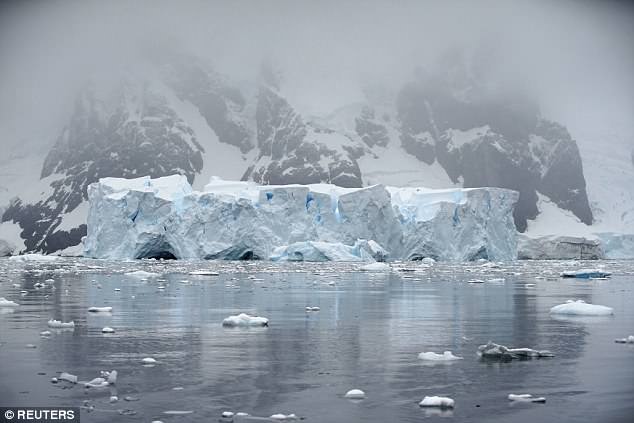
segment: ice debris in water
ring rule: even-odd
[[[305,309],[307,312],[313,312],[320,311],[320,307],[313,307],[309,306],[305,307]]]
[[[137,271],[136,271],[125,273],[125,275],[142,279],[152,278],[160,276],[159,274],[140,270],[139,270]]]
[[[391,267],[387,264],[379,262],[374,262],[376,263],[371,263],[360,267],[361,272],[362,271],[375,272],[383,271],[387,271],[391,270]]]
[[[270,416],[270,419],[277,420],[295,420],[299,418],[294,414],[291,414],[287,415],[280,413],[276,414],[274,414]]]
[[[0,297],[0,307],[17,307],[20,305],[3,297]]]
[[[545,403],[546,399],[543,397],[534,397],[530,394],[509,394],[507,398],[511,401],[526,402],[541,403]]]
[[[111,370],[113,371],[101,371],[101,376],[102,378],[106,378],[108,383],[111,384],[116,384],[117,376],[118,374],[116,370]]]
[[[434,396],[425,396],[418,406],[425,407],[431,407],[450,408],[454,408],[454,404],[455,404],[454,400],[448,397]]]
[[[552,352],[545,350],[536,350],[528,348],[516,348],[514,349],[501,345],[489,341],[487,344],[478,346],[478,355],[484,358],[507,360],[525,358],[534,358],[555,357]]]
[[[49,331],[42,331],[41,333],[40,331],[40,336],[45,337],[47,337],[51,335],[52,333]]]
[[[101,312],[107,313],[112,312],[112,307],[106,306],[108,307],[97,307],[93,306],[88,309],[89,312],[96,313],[103,313]]]
[[[600,269],[582,269],[574,271],[567,271],[561,272],[560,276],[566,278],[580,278],[584,279],[595,278],[606,278],[611,275],[611,274]]]
[[[48,326],[51,328],[74,328],[75,326],[74,321],[66,322],[59,321],[59,320],[52,319],[48,321]]]
[[[433,361],[450,361],[461,360],[464,358],[453,355],[451,351],[444,351],[441,355],[434,352],[421,352],[417,357],[422,360]]]
[[[153,358],[151,357],[146,357],[141,360],[143,364],[154,364],[158,362]]]
[[[73,383],[77,383],[78,379],[76,375],[72,375],[72,374],[66,372],[62,372],[57,379],[67,381]]]
[[[116,331],[113,328],[109,327],[105,327],[103,328],[102,329],[102,333],[108,334],[113,333]]]
[[[227,327],[246,326],[268,326],[269,321],[267,318],[256,316],[251,316],[245,313],[243,313],[234,316],[230,316],[224,319],[222,324]]]
[[[25,254],[23,255],[13,256],[9,258],[9,260],[16,261],[23,261],[21,262],[30,261],[54,261],[59,259],[59,257],[57,256],[53,256],[37,254]]]
[[[366,395],[365,396],[365,392],[359,389],[353,389],[349,391],[345,394],[345,398],[352,399],[364,399]]]
[[[197,270],[189,272],[190,275],[201,276],[219,276],[219,273],[214,271],[204,270]]]
[[[87,388],[103,388],[109,386],[109,383],[103,378],[101,377],[97,377],[99,378],[95,378],[88,382],[84,383],[84,387]]]
[[[616,343],[623,343],[623,344],[627,343],[634,344],[634,335],[631,335],[626,338],[616,339],[615,340]]]
[[[234,415],[234,413],[230,411],[225,411],[220,415],[224,418],[232,418]]]
[[[601,305],[597,305],[586,303],[582,300],[572,301],[574,300],[567,300],[566,303],[557,305],[550,309],[550,314],[576,315],[583,316],[604,316],[613,315],[613,308]]]

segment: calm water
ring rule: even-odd
[[[4,259],[0,261],[0,295],[21,304],[16,310],[0,309],[0,406],[82,406],[81,422],[185,422],[218,421],[223,410],[242,411],[257,416],[294,413],[310,422],[414,422],[437,420],[479,422],[620,422],[634,417],[634,345],[614,344],[614,340],[634,333],[634,262],[599,262],[616,274],[608,281],[536,278],[585,265],[569,263],[524,262],[493,269],[472,265],[437,265],[430,269],[410,264],[395,265],[391,273],[360,273],[355,264],[274,265],[267,263],[110,262],[66,259],[48,263],[18,263]],[[555,358],[501,363],[481,362],[476,354],[477,346],[490,340],[509,346],[552,350]],[[550,307],[571,298],[615,308],[614,317],[557,320],[548,314]],[[99,376],[99,370],[118,370],[116,389],[95,390],[65,383],[51,384],[50,379],[65,370],[86,381]],[[270,318],[269,328],[237,329],[222,328],[223,318],[241,311]],[[417,405],[425,395],[445,395],[456,399],[456,409],[446,412],[422,409]],[[451,350],[465,360],[430,365],[416,358],[419,352]],[[509,404],[508,393],[530,393],[548,398],[546,404]],[[75,320],[75,330],[59,332],[46,327],[48,319]],[[357,403],[342,398],[346,390],[362,388],[368,397]],[[146,281],[124,274],[140,269],[161,275]],[[88,314],[89,306],[113,306],[112,315]],[[202,268],[218,270],[220,276],[194,276],[187,273]],[[140,361],[151,356],[159,362],[153,367],[144,367]],[[471,285],[469,279],[504,279]],[[320,306],[320,312],[305,313],[305,306]],[[109,336],[100,332],[105,325],[117,331]],[[54,332],[49,338],[39,337],[43,330]],[[110,404],[109,397],[116,393],[120,401]],[[164,414],[168,411],[192,411],[188,414]],[[39,289],[34,284],[52,279]]]

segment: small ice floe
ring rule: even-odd
[[[190,275],[201,276],[219,276],[219,273],[214,271],[206,270],[197,270],[189,272]]]
[[[183,415],[192,414],[193,412],[193,410],[166,410],[168,411],[164,411],[163,414],[170,415]]]
[[[626,344],[624,343],[634,344],[634,335],[627,336],[629,337],[619,339],[615,339],[615,343],[619,343]]]
[[[89,312],[94,313],[111,313],[113,308],[109,306],[103,307],[97,307],[93,306],[88,309]]]
[[[484,280],[476,279],[472,279],[467,282],[470,284],[480,284],[484,283]]]
[[[536,286],[537,285],[532,283],[531,283],[524,284],[524,287],[527,288],[532,288]]]
[[[137,271],[136,271],[125,273],[126,276],[129,276],[142,279],[146,279],[158,277],[160,276],[159,274],[140,270],[139,270]]]
[[[104,388],[109,386],[109,383],[102,377],[97,377],[99,378],[95,378],[88,382],[84,383],[84,387],[87,388]]]
[[[59,321],[59,320],[52,319],[48,321],[48,327],[53,328],[74,328],[75,326],[74,321],[66,322]]]
[[[450,408],[454,408],[455,401],[449,397],[433,396],[425,396],[419,404],[420,407],[429,407]]]
[[[19,305],[18,303],[14,302],[3,297],[0,297],[0,307],[18,307]]]
[[[26,344],[26,346],[25,344],[26,348],[33,348],[31,349],[37,348],[37,346],[33,344]]]
[[[116,370],[111,370],[113,371],[101,371],[101,376],[102,378],[106,378],[107,382],[112,385],[116,384],[117,376],[118,374]]]
[[[542,403],[546,403],[546,399],[543,397],[535,397],[530,394],[509,394],[508,397],[509,402],[510,401],[523,402]]]
[[[387,264],[379,262],[374,262],[376,263],[371,263],[360,267],[361,272],[362,271],[375,272],[390,271],[391,267]]]
[[[223,411],[221,415],[222,418],[232,418],[234,415],[234,413],[230,411]]]
[[[296,420],[299,418],[294,414],[290,414],[286,415],[281,413],[277,413],[279,414],[274,414],[270,416],[270,419],[277,420]]]
[[[163,285],[161,285],[157,286],[158,291],[159,290],[163,290],[167,288]]]
[[[613,309],[607,306],[590,304],[582,300],[573,301],[569,299],[566,303],[557,305],[550,309],[551,314],[573,315],[578,316],[604,316],[613,315]]]
[[[419,359],[429,361],[450,361],[461,360],[464,358],[453,355],[451,351],[444,351],[441,355],[434,352],[421,352],[418,356]]]
[[[78,379],[76,375],[72,375],[72,374],[66,372],[62,372],[57,379],[62,380],[72,383],[77,383]]]
[[[47,279],[44,281],[47,283],[53,283],[55,280],[51,278]]]
[[[269,321],[267,318],[256,316],[251,316],[245,313],[241,313],[241,314],[228,317],[224,319],[222,325],[226,327],[235,327],[262,326],[260,327],[268,326]]]
[[[320,311],[320,307],[315,307],[307,306],[306,308],[305,306],[305,311],[308,312],[315,312]]]
[[[35,289],[45,288],[43,287],[47,286],[45,284],[40,282],[37,282],[33,285]]]
[[[114,395],[112,395],[111,397],[110,395],[109,401],[110,403],[114,403],[118,401],[118,396]]]
[[[487,281],[487,282],[492,283],[504,283],[505,281],[505,279],[503,278],[492,278],[488,280]]]
[[[555,357],[552,352],[545,350],[541,350],[541,351],[528,348],[514,348],[514,349],[501,345],[489,341],[487,344],[478,346],[478,355],[484,358],[502,360],[508,360],[526,358],[538,358]]]
[[[594,278],[592,279],[602,278],[606,278],[612,274],[604,271],[600,269],[581,269],[574,271],[565,271],[560,273],[560,276],[564,278],[578,278],[587,279]]]
[[[58,381],[58,378],[54,377],[51,378],[51,383],[55,384],[58,383],[59,379]]]
[[[364,399],[366,396],[365,392],[359,389],[351,389],[353,390],[349,390],[345,395],[345,398],[349,399],[353,399],[357,400]]]
[[[40,336],[42,337],[46,337],[51,336],[52,333],[51,332],[47,330],[48,331],[44,331],[40,332]]]
[[[113,328],[109,327],[106,327],[102,328],[102,333],[107,334],[115,333],[115,330]]]
[[[115,293],[116,292],[120,292],[122,290],[119,288],[114,288]]]
[[[158,361],[151,357],[146,357],[141,360],[141,362],[145,365],[152,365],[158,363],[156,362]]]
[[[248,413],[243,412],[239,412],[234,415],[237,417],[247,417],[251,415]]]

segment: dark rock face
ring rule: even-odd
[[[113,93],[110,105],[104,105],[89,88],[78,100],[72,119],[45,160],[41,177],[50,179],[50,192],[40,201],[34,204],[25,204],[19,199],[15,200],[3,214],[2,221],[13,221],[20,225],[27,250],[49,253],[78,244],[86,233],[86,225],[82,224],[69,231],[56,229],[62,222],[64,216],[77,208],[87,197],[87,186],[103,177],[126,177],[131,178],[146,175],[157,177],[178,173],[185,174],[191,183],[196,173],[201,171],[203,147],[197,142],[192,130],[173,111],[162,96],[145,87],[131,93],[122,85]]]
[[[581,159],[576,143],[562,125],[540,118],[537,106],[521,93],[503,94],[492,92],[472,79],[456,81],[427,76],[421,80],[407,85],[401,91],[397,100],[397,111],[401,126],[401,142],[403,149],[428,165],[437,160],[454,182],[462,182],[464,187],[477,187],[488,186],[512,189],[521,192],[514,214],[516,226],[521,233],[527,228],[527,219],[534,219],[539,211],[537,207],[538,192],[548,196],[560,207],[571,211],[584,223],[591,224],[593,219],[586,192]]]
[[[388,133],[386,127],[376,120],[374,109],[366,105],[361,111],[360,116],[355,119],[355,128],[356,132],[365,143],[370,147],[374,147],[375,145],[382,146],[386,146],[389,141]]]
[[[220,75],[195,59],[189,57],[180,59],[176,58],[162,66],[163,76],[167,84],[174,89],[177,95],[183,100],[187,100],[197,107],[200,113],[218,137],[219,141],[236,146],[244,153],[248,152],[254,147],[243,114],[246,104],[246,100],[240,90],[234,87]]]
[[[256,118],[259,155],[255,163],[249,167],[243,176],[243,180],[252,180],[262,184],[305,184],[325,182],[345,187],[362,187],[361,173],[354,156],[358,148],[353,141],[341,134],[327,128],[320,128],[304,122],[302,118],[277,91],[274,87],[263,85],[260,89],[257,102]]]

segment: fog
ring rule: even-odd
[[[54,141],[65,122],[78,89],[95,71],[106,73],[135,62],[146,49],[168,46],[202,57],[235,81],[255,81],[263,59],[269,59],[283,75],[283,89],[293,104],[306,114],[324,114],[346,104],[363,99],[363,87],[380,83],[394,90],[413,77],[416,68],[436,66],[438,56],[455,47],[487,55],[496,78],[529,90],[539,101],[544,115],[563,121],[575,136],[601,137],[609,132],[629,139],[634,132],[634,9],[627,2],[605,1],[461,1],[439,2],[413,1],[237,1],[198,1],[20,1],[3,3],[0,9],[0,141],[5,145],[47,146]]]

